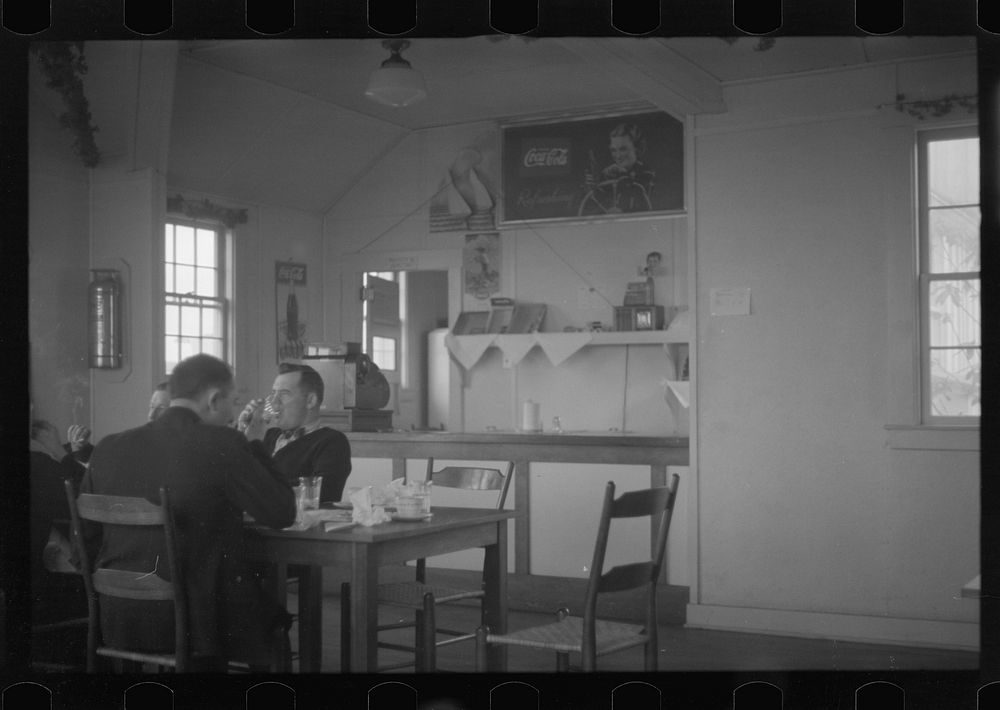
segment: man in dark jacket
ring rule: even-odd
[[[321,425],[319,414],[324,395],[324,382],[316,370],[308,365],[281,363],[273,384],[272,399],[273,414],[269,422],[264,420],[263,400],[252,400],[244,409],[239,418],[240,428],[250,440],[261,439],[265,450],[271,455],[275,466],[293,487],[301,476],[322,476],[322,484],[320,498],[321,502],[340,501],[352,466],[349,440],[342,432]]]
[[[144,497],[158,503],[160,486],[168,486],[178,534],[179,553],[185,568],[193,654],[204,658],[201,668],[218,671],[229,660],[243,661],[255,667],[268,666],[273,659],[275,632],[291,623],[288,613],[265,595],[247,560],[243,515],[244,510],[259,523],[277,529],[293,524],[296,513],[294,494],[271,465],[259,442],[249,442],[232,427],[234,390],[233,374],[227,364],[209,355],[196,355],[177,364],[169,380],[171,405],[161,416],[141,427],[103,438],[94,450],[81,492]],[[146,651],[164,651],[173,649],[173,614],[170,602],[139,603],[128,600],[101,598],[104,641]],[[162,535],[108,526],[103,533],[97,566],[151,573],[170,579]]]

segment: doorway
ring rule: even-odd
[[[383,372],[390,385],[391,397],[387,406],[393,410],[394,427],[404,429],[438,429],[447,427],[449,397],[448,360],[441,333],[448,326],[448,272],[444,270],[365,272],[363,276],[362,333],[364,350]]]

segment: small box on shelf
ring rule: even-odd
[[[657,305],[642,305],[638,306],[623,306],[614,308],[615,331],[628,331],[661,330],[664,324],[664,307]]]

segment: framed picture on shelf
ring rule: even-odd
[[[501,128],[501,177],[502,183],[501,222],[506,224],[546,220],[574,220],[648,214],[682,212],[684,208],[684,152],[683,123],[664,111],[645,111],[506,125]]]
[[[514,334],[523,334],[534,333],[540,330],[546,311],[546,304],[520,304],[515,306],[507,332]]]
[[[486,333],[486,327],[488,319],[490,315],[490,311],[466,311],[461,313],[452,329],[452,335],[465,335],[482,334]]]

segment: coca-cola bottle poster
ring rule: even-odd
[[[276,323],[277,327],[277,359],[279,363],[286,360],[299,359],[305,354],[307,320],[306,265],[287,261],[275,262]]]
[[[502,219],[505,223],[539,220],[577,219],[647,213],[683,211],[683,123],[665,112],[646,112],[507,126],[503,128],[502,167],[503,200]]]

